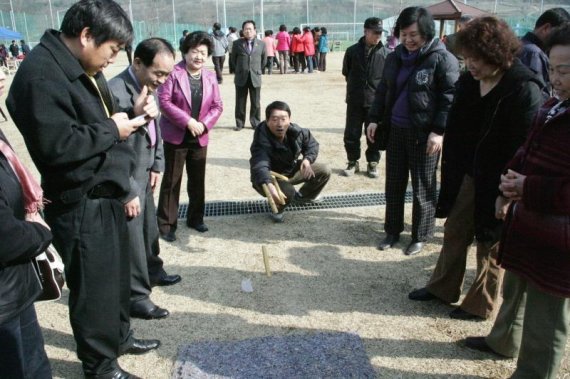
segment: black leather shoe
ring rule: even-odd
[[[207,232],[209,230],[206,224],[205,223],[201,223],[196,225],[192,225],[188,223],[187,224],[188,227],[196,230],[201,233]]]
[[[151,281],[151,285],[152,287],[157,286],[168,286],[173,285],[181,281],[181,276],[179,275],[164,275],[157,281]]]
[[[420,253],[423,247],[423,243],[421,242],[416,242],[412,241],[408,246],[405,252],[405,255],[411,256]]]
[[[159,340],[153,339],[146,340],[140,339],[133,339],[133,341],[127,349],[123,351],[122,355],[139,355],[144,354],[150,351],[158,348],[161,344]]]
[[[380,243],[378,247],[379,250],[386,250],[390,248],[394,245],[399,241],[399,235],[386,234],[385,238]]]
[[[483,320],[485,319],[481,317],[470,313],[458,307],[457,307],[449,313],[449,317],[453,319],[464,320]]]
[[[109,373],[100,375],[86,375],[84,376],[88,379],[141,379],[141,378],[121,369],[122,368],[116,368],[115,370]]]
[[[475,336],[468,336],[463,341],[466,347],[476,350],[484,352],[493,354],[500,357],[506,357],[503,355],[498,353],[491,348],[486,342],[485,337]]]
[[[160,237],[164,240],[168,242],[173,242],[177,239],[174,231],[170,231],[167,233],[160,233]]]
[[[155,319],[160,319],[165,318],[169,315],[169,311],[165,309],[159,307],[154,304],[150,301],[142,301],[141,304],[135,303],[131,305],[130,314],[131,318],[136,318],[148,320]]]
[[[426,287],[414,290],[408,294],[408,298],[411,300],[416,301],[427,301],[437,299],[437,297],[429,292]]]

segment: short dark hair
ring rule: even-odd
[[[554,8],[547,10],[540,15],[535,24],[535,28],[538,28],[548,23],[553,27],[557,27],[561,25],[566,22],[570,21],[570,14],[563,8]]]
[[[516,57],[520,48],[521,44],[515,34],[506,22],[493,16],[483,16],[475,19],[469,23],[457,33],[457,38],[456,43],[460,52],[465,55],[471,55],[475,58],[481,59],[485,62],[500,68],[505,69],[509,67]]]
[[[228,28],[230,33],[235,33],[237,30],[235,27],[231,26]]]
[[[183,55],[187,54],[189,50],[197,47],[201,45],[207,46],[208,52],[209,57],[212,53],[213,46],[212,45],[212,41],[210,37],[206,32],[202,31],[195,31],[186,36],[181,46],[181,51]]]
[[[307,26],[303,28],[303,32],[310,32],[311,30],[311,28]]]
[[[112,0],[82,0],[72,5],[65,14],[61,26],[61,32],[68,37],[78,37],[84,28],[88,27],[95,41],[96,46],[100,46],[104,42],[112,40],[125,44],[131,43],[133,36],[133,28],[128,16],[124,10],[119,4]]]
[[[155,56],[159,54],[166,54],[168,53],[175,57],[175,51],[172,45],[166,40],[162,38],[157,37],[153,37],[142,41],[138,44],[134,52],[134,58],[139,58],[144,65],[148,67],[152,65],[154,60]]]
[[[465,24],[473,20],[474,18],[474,16],[470,15],[463,15],[458,19],[458,23],[461,24]]]
[[[266,37],[269,36],[273,35],[273,31],[271,30],[266,30],[265,33],[264,33]]]
[[[279,28],[279,31],[287,31],[287,26],[283,24],[281,24]]]
[[[328,34],[327,33],[327,28],[325,27],[321,27],[321,33],[324,35]]]
[[[551,48],[557,45],[566,46],[570,46],[570,22],[566,22],[552,31],[546,43],[546,50],[549,52]]]
[[[401,30],[406,28],[417,22],[417,24],[419,33],[427,42],[433,39],[435,35],[435,27],[433,17],[426,8],[414,6],[406,8],[399,15],[394,27],[394,35],[399,38]]]
[[[244,29],[246,24],[251,23],[253,26],[255,30],[256,28],[256,26],[255,21],[251,20],[247,20],[242,23],[242,30]]]
[[[215,22],[213,25],[213,30],[221,30],[221,24],[219,22]]]
[[[190,32],[187,30],[183,30],[182,34],[184,35],[182,36],[185,36]]]
[[[23,40],[20,40],[20,43],[25,44],[25,40],[21,39]]]
[[[270,118],[273,111],[275,110],[279,110],[286,111],[288,114],[290,118],[291,115],[291,111],[289,106],[287,103],[280,101],[274,101],[267,106],[265,111],[266,119]]]
[[[301,34],[301,29],[300,31],[299,27],[294,27],[292,31],[292,34]]]

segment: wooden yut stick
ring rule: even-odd
[[[272,274],[270,268],[269,262],[269,258],[267,248],[265,245],[262,245],[262,252],[264,263],[266,275],[270,278]]]
[[[266,183],[263,183],[262,186],[264,192],[269,204],[271,209],[274,214],[276,214],[278,213],[278,209]]]
[[[273,176],[278,179],[285,181],[289,181],[289,178],[281,174],[277,173],[273,171],[270,171],[270,175]]]
[[[279,202],[281,205],[285,205],[285,196],[283,192],[281,190],[277,180],[274,176],[271,176],[272,182],[278,194],[279,198]]]

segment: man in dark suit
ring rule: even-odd
[[[159,180],[160,172],[164,171],[164,156],[160,129],[153,119],[147,125],[129,136],[126,142],[135,149],[136,157],[135,171],[131,179],[131,191],[124,201],[127,217],[128,235],[131,264],[131,290],[130,313],[131,317],[147,319],[155,319],[167,317],[170,312],[157,306],[150,300],[151,284],[162,285],[170,285],[181,281],[180,275],[167,275],[163,268],[163,262],[159,255],[159,237],[153,193]],[[150,95],[166,80],[174,65],[175,51],[169,42],[161,38],[151,38],[141,42],[136,48],[132,65],[109,81],[109,88],[123,110],[128,111],[132,109],[137,98],[143,93]]]
[[[130,261],[125,239],[127,229],[124,208],[120,200],[130,192],[129,177],[133,174],[135,155],[132,147],[122,141],[148,121],[134,117],[144,115],[149,120],[159,115],[156,103],[145,97],[138,98],[131,113],[118,112],[102,72],[105,67],[113,63],[121,49],[133,39],[133,28],[125,11],[113,0],[81,0],[70,7],[64,16],[60,31],[47,30],[38,44],[20,66],[14,78],[6,103],[13,120],[23,136],[31,156],[41,176],[45,199],[49,201],[45,207],[46,220],[53,233],[53,243],[64,260],[67,285],[69,289],[69,309],[70,321],[84,373],[87,378],[127,378],[131,375],[121,369],[117,358],[123,354],[141,354],[160,347],[160,340],[136,340],[130,330],[129,307],[130,285]]]
[[[256,38],[256,28],[254,20],[247,20],[242,24],[243,38],[237,40],[233,43],[231,59],[235,70],[235,74],[234,81],[236,89],[236,105],[235,107],[236,131],[242,130],[245,124],[246,105],[248,93],[249,92],[251,106],[250,109],[250,121],[252,128],[256,128],[260,121],[260,96],[262,67],[266,59],[265,44]]]

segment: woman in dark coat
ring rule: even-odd
[[[458,81],[455,100],[449,115],[443,148],[442,167],[442,182],[436,216],[446,218],[443,246],[435,269],[426,287],[409,293],[410,300],[424,300],[439,299],[447,303],[454,303],[459,300],[465,275],[467,254],[475,236],[477,243],[477,272],[475,280],[460,306],[450,313],[450,317],[464,319],[489,318],[496,308],[502,275],[496,260],[496,245],[499,239],[502,221],[495,219],[495,203],[502,170],[517,149],[523,142],[542,99],[541,95],[542,81],[516,58],[520,43],[506,22],[493,17],[483,17],[474,20],[457,34],[458,46],[462,46],[462,52],[467,70]]]
[[[539,111],[533,127],[526,141],[506,167],[500,186],[501,196],[497,197],[496,216],[500,218],[506,217],[499,250],[499,262],[505,270],[503,295],[504,299],[490,334],[486,337],[469,337],[464,341],[468,347],[497,353],[504,356],[518,357],[516,369],[511,378],[534,378],[555,379],[566,347],[570,324],[570,164],[570,23],[553,32],[548,42],[550,63],[549,78],[557,97],[547,101]]]
[[[51,234],[46,225],[37,214],[37,204],[33,205],[27,204],[22,181],[17,173],[14,153],[0,130],[0,306],[0,378],[51,378],[51,369],[44,348],[43,338],[34,307],[34,301],[41,292],[41,285],[34,267],[33,259],[47,248],[51,240]],[[4,74],[0,70],[0,96],[3,91]]]
[[[454,85],[459,75],[459,67],[456,58],[448,52],[442,42],[436,39],[433,18],[426,9],[419,7],[410,7],[403,10],[396,21],[394,33],[402,43],[387,57],[381,81],[376,90],[375,98],[369,112],[371,122],[367,130],[367,138],[373,142],[379,137],[381,149],[386,149],[386,212],[384,228],[387,235],[379,246],[380,250],[388,249],[398,242],[404,227],[404,205],[408,178],[411,173],[413,193],[412,238],[405,252],[409,256],[420,252],[424,243],[432,236],[435,224],[436,188],[436,170],[442,145],[447,115],[453,101]]]

